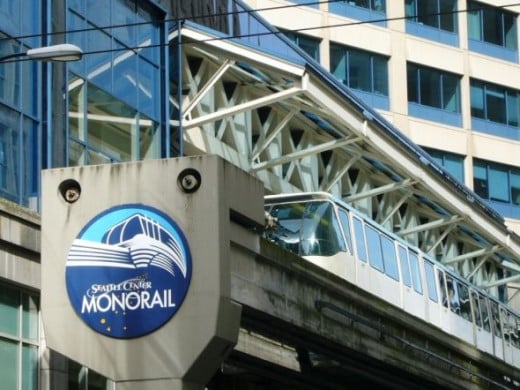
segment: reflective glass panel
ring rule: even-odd
[[[508,171],[504,168],[496,166],[491,166],[488,172],[489,176],[489,199],[502,202],[509,202]]]
[[[359,260],[365,262],[367,261],[367,251],[365,242],[364,229],[362,221],[356,217],[352,218],[354,232],[356,247],[356,253]]]
[[[340,221],[344,232],[348,247],[348,252],[353,253],[352,241],[351,236],[349,219],[348,214],[344,210],[340,209],[339,212]]]
[[[421,294],[422,294],[423,291],[421,277],[418,255],[414,252],[413,251],[409,251],[409,257],[411,272],[412,279],[415,291]]]
[[[392,278],[398,281],[399,279],[399,272],[397,262],[395,247],[394,241],[388,237],[382,234],[381,239],[381,244],[383,256],[385,273]]]
[[[28,345],[23,345],[22,350],[22,371],[21,375],[22,381],[22,390],[38,390],[38,349],[36,346]],[[101,388],[98,390],[102,390]]]
[[[39,300],[37,297],[27,294],[23,294],[22,301],[22,337],[25,339],[37,342],[39,334],[38,330],[39,322]]]
[[[369,259],[371,266],[383,272],[384,272],[384,267],[382,255],[380,236],[378,232],[370,226],[367,225],[365,231],[366,229],[366,236],[368,249]]]
[[[425,271],[426,281],[428,289],[429,298],[434,302],[438,302],[438,298],[436,284],[435,276],[434,271],[433,264],[428,261],[424,260],[424,267]]]
[[[19,337],[20,292],[2,285],[0,285],[0,333],[4,333],[11,336]]]
[[[18,373],[18,351],[17,344],[13,342],[0,338],[0,362],[3,362],[0,365],[0,375],[2,388],[9,389],[17,389],[18,383],[17,379]]]
[[[404,284],[410,288],[412,284],[409,264],[408,255],[408,250],[403,246],[402,245],[398,245],[398,253],[401,270],[402,279]]]

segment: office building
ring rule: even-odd
[[[519,232],[520,204],[520,159],[519,104],[520,76],[518,38],[518,6],[506,1],[418,0],[391,1],[384,0],[324,1],[281,1],[247,0],[248,4],[255,9],[270,23],[278,28],[353,91],[370,106],[375,108],[400,130],[423,148],[458,180],[463,182],[504,216],[512,228]]]
[[[75,362],[46,350],[40,315],[39,217],[42,169],[71,166],[114,163],[209,152],[227,156],[238,165],[243,161],[228,149],[202,149],[207,140],[194,131],[185,135],[182,122],[191,116],[180,117],[179,101],[189,109],[200,103],[206,114],[218,106],[216,100],[232,100],[239,79],[253,88],[252,75],[261,83],[269,79],[246,64],[248,52],[236,52],[244,60],[235,67],[232,82],[225,84],[220,97],[189,93],[190,82],[181,69],[190,68],[189,74],[204,77],[211,88],[212,75],[227,71],[229,64],[196,74],[203,64],[195,55],[186,60],[180,49],[199,51],[208,59],[215,55],[189,45],[200,38],[194,33],[181,39],[177,31],[183,22],[197,24],[216,41],[246,44],[267,53],[301,63],[300,53],[294,55],[292,48],[239,3],[223,1],[57,0],[0,1],[0,241],[0,343],[0,381],[6,389],[49,389],[66,384],[71,389],[112,389],[111,382]],[[308,54],[307,60],[319,63],[366,104],[425,150],[454,177],[471,189],[506,218],[511,228],[520,233],[520,177],[518,17],[520,6],[508,7],[506,1],[424,0],[364,0],[323,2],[250,0],[246,3]],[[270,111],[259,109],[258,116],[238,116],[233,126],[218,117],[211,131],[214,137],[234,145],[249,144],[249,139],[242,130],[252,124],[267,123]],[[82,61],[66,63],[36,62],[18,55],[29,49],[64,43],[75,44],[85,52]],[[279,168],[280,175],[288,173],[285,166]],[[290,63],[282,74],[289,74]],[[309,113],[309,120],[320,122]]]

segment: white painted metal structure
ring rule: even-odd
[[[327,191],[342,199],[387,228],[420,248],[492,294],[511,301],[504,286],[520,277],[520,238],[507,228],[502,218],[485,204],[470,190],[452,178],[419,148],[373,110],[362,103],[322,68],[289,43],[284,43],[301,56],[301,61],[292,62],[241,44],[236,40],[218,38],[190,23],[185,23],[182,28],[182,96],[181,121],[171,121],[172,132],[182,129],[185,154],[217,154],[262,180],[268,193],[315,191]],[[172,50],[178,39],[174,32],[170,37]],[[178,99],[172,96],[172,104],[178,106]]]

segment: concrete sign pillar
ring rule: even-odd
[[[42,277],[41,302],[45,337],[48,347],[115,381],[118,389],[202,389],[237,342],[241,308],[230,299],[230,216],[260,224],[263,220],[263,184],[215,155],[183,158],[46,170],[42,177]]]

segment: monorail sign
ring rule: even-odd
[[[146,389],[187,388],[203,388],[237,340],[240,323],[240,307],[230,300],[230,210],[263,223],[263,187],[260,182],[214,155],[113,165],[44,170],[42,178],[42,312],[46,341],[49,347],[117,382],[119,389]]]
[[[172,219],[158,210],[146,206],[129,204],[111,208],[94,217],[85,227],[74,241],[68,255],[66,266],[66,283],[69,299],[76,312],[88,326],[100,333],[111,337],[128,338],[143,336],[157,329],[169,320],[177,311],[185,298],[191,278],[191,255],[187,241],[182,231]]]

